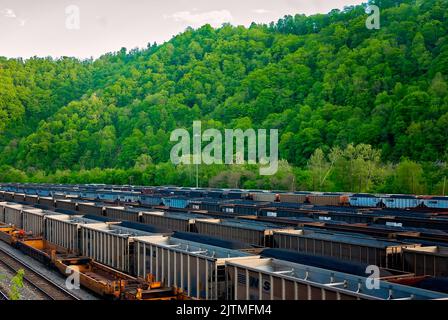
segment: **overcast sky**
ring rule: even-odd
[[[266,23],[277,20],[287,14],[303,13],[307,15],[317,13],[327,13],[332,9],[367,2],[358,0],[69,0],[0,0],[0,56],[12,57],[49,56],[57,57],[64,56],[75,56],[80,58],[97,57],[104,53],[119,50],[122,46],[131,49],[137,47],[146,47],[148,42],[162,43],[184,30],[187,26],[198,27],[207,23],[216,27],[225,22],[248,26],[253,21]]]

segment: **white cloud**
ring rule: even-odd
[[[183,22],[187,24],[192,27],[199,27],[205,24],[209,24],[215,27],[219,27],[224,23],[233,21],[233,17],[229,10],[216,10],[214,11],[205,12],[199,13],[195,13],[188,11],[182,11],[174,13],[171,15],[165,15],[164,18],[167,19],[173,19],[174,21]]]
[[[24,19],[19,19],[19,24],[21,27],[25,26],[26,22],[26,20]]]
[[[258,14],[265,14],[270,12],[270,11],[265,9],[259,8],[261,9],[255,9],[252,11]]]
[[[9,18],[15,18],[17,17],[15,13],[12,9],[6,8],[4,10],[3,8],[0,12],[4,17]]]

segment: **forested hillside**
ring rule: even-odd
[[[196,30],[190,29],[161,45],[151,44],[144,50],[121,50],[94,60],[35,58],[27,60],[0,58],[0,180],[8,181],[85,182],[194,185],[194,168],[187,166],[174,167],[169,161],[171,131],[180,127],[190,128],[194,120],[202,120],[203,127],[223,128],[279,128],[281,166],[278,175],[261,178],[253,166],[200,166],[201,185],[256,188],[425,193],[443,193],[445,188],[448,133],[448,0],[373,1],[381,8],[381,29],[367,30],[365,5],[307,17],[303,15],[288,16],[270,25],[253,25],[249,28],[226,25],[216,30],[207,25]]]

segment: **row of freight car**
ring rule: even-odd
[[[308,204],[330,206],[375,207],[398,208],[419,208],[423,207],[439,209],[448,209],[448,197],[442,196],[385,195],[361,194],[337,193],[297,192],[290,193],[286,192],[273,192],[254,190],[232,190],[212,189],[165,187],[125,188],[114,186],[110,188],[103,186],[75,186],[20,184],[1,184],[1,189],[6,191],[32,194],[43,196],[67,195],[104,201],[119,201],[153,205],[163,203],[165,198],[172,197],[178,197],[187,201],[191,199],[202,198],[221,199],[225,200],[240,199],[255,201]]]
[[[233,200],[224,203],[220,201],[212,201],[208,199],[192,200],[187,203],[186,199],[172,198],[167,198],[163,204],[168,210],[187,209],[194,212],[201,212],[206,211],[210,216],[227,218],[246,215],[264,217],[296,219],[300,221],[355,224],[355,223],[374,224],[400,228],[421,228],[448,231],[448,216],[445,212],[426,210],[403,210],[382,208],[360,208],[306,205],[286,203],[260,202]],[[0,191],[0,200],[22,202],[34,205],[38,204],[44,207],[78,211],[88,214],[102,215],[114,217],[114,214],[123,215],[122,211],[126,211],[127,220],[138,222],[144,222],[138,213],[141,209],[119,208],[113,209],[110,203],[101,203],[73,198],[58,198]],[[146,207],[160,207],[158,201]]]
[[[57,199],[17,194],[11,197],[16,201],[37,204],[41,207],[66,212],[92,215],[159,226],[177,231],[187,231],[233,239],[259,246],[275,246],[275,230],[283,229],[287,226],[324,225],[328,228],[344,230],[354,224],[365,233],[366,228],[359,228],[360,224],[374,225],[376,229],[383,228],[383,238],[400,237],[408,239],[412,242],[420,243],[422,240],[439,242],[443,245],[448,245],[448,220],[435,218],[426,214],[428,216],[391,216],[390,212],[376,211],[350,212],[324,211],[313,209],[302,209],[291,211],[291,208],[277,208],[277,218],[263,213],[269,213],[276,208],[263,208],[258,219],[262,223],[257,223],[252,216],[246,216],[249,212],[247,207],[231,207],[236,210],[231,213],[217,215],[207,211],[192,210],[187,214],[183,212],[176,212],[172,209],[165,210],[118,206],[112,206],[107,204],[64,199]],[[228,219],[236,217],[240,219]],[[389,230],[389,234],[384,234]]]
[[[165,205],[172,210],[186,207],[193,211],[206,211],[214,216],[221,217],[244,215],[252,215],[279,218],[285,218],[331,222],[332,223],[360,223],[375,224],[403,228],[426,228],[438,230],[448,230],[448,217],[445,212],[430,210],[408,210],[369,208],[360,208],[325,206],[315,206],[285,203],[255,202],[236,200],[224,204],[218,201],[200,200],[190,201],[188,206],[184,200],[173,198]],[[11,201],[39,204],[49,208],[53,207],[74,210],[77,205],[88,213],[95,213],[101,215],[104,205],[72,198],[67,199],[47,197],[0,191],[0,199]],[[155,204],[149,207],[157,206]]]
[[[367,279],[358,272],[353,274],[337,270],[337,263],[316,260],[316,265],[311,265],[314,259],[287,251],[273,249],[257,254],[252,253],[249,247],[242,244],[189,233],[167,232],[157,228],[129,222],[107,221],[98,221],[98,217],[65,215],[49,211],[38,211],[34,208],[22,206],[20,213],[18,205],[2,203],[0,221],[11,225],[10,221],[18,221],[13,215],[22,215],[22,224],[27,226],[27,232],[36,235],[43,233],[45,240],[72,253],[88,257],[115,269],[144,278],[149,275],[166,286],[181,289],[192,298],[203,299],[257,300],[264,299],[312,300],[317,299],[448,299],[448,294],[400,284],[400,282],[416,281],[412,274],[403,274],[395,275],[386,270],[382,271],[379,289],[369,289]],[[339,268],[358,267],[365,271],[365,265],[343,265]]]
[[[236,219],[217,219],[206,212],[194,211],[197,213],[176,212],[129,207],[112,206],[90,202],[82,202],[63,199],[44,198],[39,199],[40,206],[65,213],[91,215],[119,221],[130,221],[158,227],[171,231],[192,232],[220,238],[226,240],[235,240],[255,246],[292,249],[317,255],[333,256],[345,260],[360,262],[414,271],[418,268],[426,268],[414,265],[412,270],[409,262],[405,263],[401,258],[401,248],[410,248],[413,244],[424,244],[428,246],[448,246],[448,235],[445,231],[405,228],[380,227],[380,225],[368,228],[363,225],[356,224],[354,230],[353,225],[331,224],[326,219],[324,224],[320,218],[317,223],[313,220],[302,223],[300,219],[295,220],[290,218],[285,220],[269,218],[258,222],[253,217],[241,216]],[[433,273],[426,273],[439,276],[448,276],[446,269],[433,268]],[[302,247],[294,247],[291,240],[287,242],[283,241],[284,237],[295,238],[294,242],[302,241]],[[327,250],[324,245],[333,246],[333,241],[339,246],[343,243],[345,248]],[[395,243],[391,241],[377,241],[374,236],[384,238],[394,238],[401,241]],[[423,218],[421,224],[429,224],[432,220]],[[7,221],[21,227],[20,221]],[[354,214],[357,219],[361,219],[364,215]],[[363,234],[355,237],[354,233]],[[393,219],[393,217],[385,217],[384,219]],[[330,242],[329,239],[338,239]],[[426,272],[417,272],[422,275]],[[301,230],[296,230],[299,225]],[[321,212],[320,216],[326,215]]]
[[[361,209],[351,210],[347,208],[324,207],[318,206],[284,206],[271,203],[264,203],[254,204],[249,202],[235,201],[225,204],[206,201],[194,201],[187,207],[188,211],[195,212],[221,218],[225,218],[241,216],[252,216],[306,220],[310,222],[346,223],[350,224],[359,223],[374,224],[400,228],[421,228],[448,231],[448,215],[438,212],[419,212],[399,211],[384,209]],[[128,220],[139,222],[145,222],[139,212],[146,209],[133,209],[129,207],[114,207],[110,204],[72,199],[56,199],[49,197],[40,197],[32,195],[0,193],[0,200],[4,196],[3,200],[38,204],[44,207],[78,211],[89,214],[103,215],[112,217],[126,215]],[[171,203],[167,203],[165,207],[151,206],[156,208],[173,211],[177,210],[186,211]]]
[[[105,219],[111,221],[123,221],[140,222],[147,227],[151,226],[167,232],[192,232],[225,240],[234,240],[257,247],[269,247],[287,249],[307,254],[333,257],[343,260],[377,265],[381,267],[398,269],[414,272],[419,275],[448,276],[448,261],[443,245],[447,245],[448,237],[442,235],[438,240],[443,244],[438,246],[431,242],[426,243],[426,247],[422,247],[421,234],[394,230],[393,236],[399,240],[388,240],[378,239],[372,236],[322,229],[312,223],[299,228],[273,223],[252,221],[245,217],[238,219],[217,219],[205,215],[159,211],[142,211],[135,208],[100,206],[93,203],[83,203],[78,207],[69,207],[75,203],[64,200],[56,200],[57,211],[95,216],[99,219]],[[5,218],[5,222],[15,225],[26,230],[30,229],[27,223],[29,215],[37,215],[38,209],[22,210],[22,216],[18,213],[22,206],[17,204],[15,208],[5,209],[5,213],[10,212]],[[422,263],[416,262],[415,254],[420,254]],[[391,233],[381,235],[386,238],[392,238]],[[68,205],[61,210],[61,204]],[[427,263],[428,259],[432,259],[433,263]],[[40,231],[36,226],[35,230]]]

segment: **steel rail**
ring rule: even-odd
[[[79,300],[81,299],[69,291],[69,290],[58,284],[46,276],[42,274],[37,271],[33,267],[29,265],[18,257],[11,253],[0,248],[0,263],[5,266],[12,271],[16,272],[22,269],[25,271],[24,280],[34,288],[38,290],[45,298],[47,300]]]

